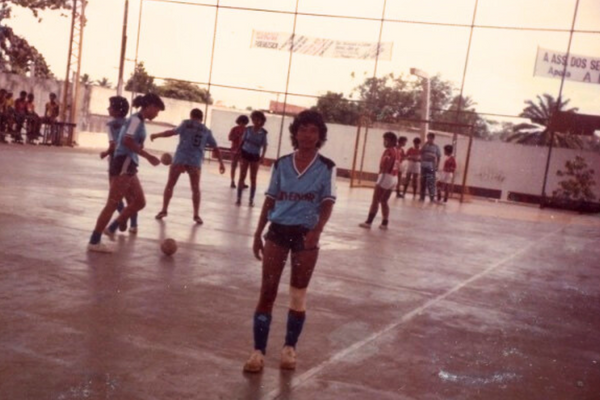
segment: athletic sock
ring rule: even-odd
[[[136,211],[130,218],[130,226],[133,227],[137,227],[138,214]]]
[[[376,213],[370,213],[369,212],[368,217],[366,221],[367,224],[372,224],[373,220],[375,219]]]
[[[260,351],[264,354],[266,354],[266,350],[272,316],[271,314],[261,313],[255,313],[254,318],[253,331],[254,335],[255,349]]]
[[[123,201],[119,201],[118,205],[117,206],[117,210],[120,214],[122,212],[124,208],[124,204]]]
[[[288,313],[287,326],[287,330],[285,340],[285,346],[290,346],[295,348],[303,328],[304,323],[306,318],[306,311],[296,311],[290,309]]]
[[[117,220],[115,220],[109,225],[108,230],[111,232],[116,232],[119,226],[119,224]]]
[[[96,244],[100,243],[102,234],[95,231],[93,231],[93,232],[90,239],[90,244]]]

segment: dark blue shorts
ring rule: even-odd
[[[115,177],[123,175],[135,175],[137,172],[137,164],[130,159],[127,155],[121,155],[113,157],[110,163],[109,174],[111,177]]]
[[[245,160],[249,162],[256,162],[260,161],[260,155],[258,154],[253,154],[246,151],[242,149],[241,152],[241,157]]]
[[[288,249],[295,253],[301,251],[305,250],[304,241],[306,235],[309,231],[309,229],[300,225],[283,225],[275,223],[271,223],[267,232],[264,236],[265,240],[271,241],[277,245]]]

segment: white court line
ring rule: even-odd
[[[477,274],[458,284],[445,293],[428,301],[421,306],[407,313],[399,320],[388,325],[380,331],[374,333],[362,340],[336,353],[326,360],[305,372],[297,377],[293,378],[286,390],[286,392],[302,385],[331,365],[343,359],[355,351],[374,341],[403,324],[422,312],[443,300],[452,294],[460,290],[464,287],[484,276],[506,263],[516,258],[534,246],[562,230],[563,226],[545,235],[536,241],[531,243],[514,253],[504,258]],[[265,400],[275,400],[282,394],[282,390],[279,387],[266,394],[261,398]]]

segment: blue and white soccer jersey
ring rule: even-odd
[[[123,156],[127,156],[131,161],[137,165],[139,165],[139,161],[138,154],[133,151],[124,145],[123,143],[126,136],[132,138],[138,146],[143,147],[144,142],[147,134],[143,119],[137,112],[129,118],[121,130],[118,140],[116,149],[114,153],[115,157]]]
[[[184,120],[175,131],[179,136],[179,143],[174,156],[173,164],[193,166],[194,167],[200,167],[203,161],[204,155],[204,150],[207,145],[214,148],[218,147],[217,143],[211,131],[203,124],[197,121],[191,120]]]
[[[260,155],[261,148],[268,146],[267,137],[267,133],[266,129],[260,128],[258,132],[254,132],[254,128],[252,127],[247,127],[242,137],[243,144],[242,146],[242,150],[250,154],[256,155]]]
[[[124,118],[115,118],[113,119],[107,123],[108,132],[108,138],[110,144],[112,142],[117,143],[121,129],[126,124],[127,120]]]
[[[336,187],[335,183],[336,171],[335,162],[317,153],[313,160],[303,173],[299,173],[294,163],[294,152],[277,160],[273,165],[270,183],[266,195],[275,200],[275,205],[268,215],[268,220],[275,224],[302,226],[312,230],[318,222],[321,204],[325,201],[336,201]]]

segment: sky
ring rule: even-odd
[[[374,73],[375,61],[294,54],[288,80],[289,52],[250,47],[253,31],[292,33],[296,0],[220,0],[211,80],[213,84],[243,87],[272,93],[213,87],[211,92],[215,101],[227,106],[265,108],[270,100],[284,100],[274,92],[285,92],[287,83],[289,93],[318,96],[330,91],[350,95],[353,89]],[[505,115],[518,115],[524,107],[524,101],[545,93],[558,95],[561,79],[532,76],[538,47],[563,52],[568,48],[569,33],[547,29],[567,30],[571,28],[576,0],[479,0],[467,66],[463,93],[475,100],[477,112]],[[392,73],[415,79],[408,71],[414,67],[453,82],[457,94],[463,78],[475,0],[387,0],[381,42],[392,42],[392,59],[377,62],[377,76]],[[180,0],[191,4],[170,3],[154,0],[130,0],[125,80],[131,75],[134,65],[140,5],[143,1],[138,57],[152,76],[208,83],[216,12],[216,0]],[[295,34],[324,39],[377,43],[385,0],[299,0]],[[118,71],[125,0],[90,0],[86,9],[86,22],[81,74],[88,73],[95,81],[105,77],[116,86]],[[8,24],[42,53],[56,76],[64,80],[69,40],[70,19],[59,11],[42,12],[40,23],[29,11],[15,7],[13,17]],[[579,31],[573,35],[571,53],[600,58],[600,2],[596,0],[580,0],[575,27]],[[600,84],[565,81],[562,96],[571,100],[569,105],[584,113],[600,115]],[[288,103],[308,106],[315,103],[314,98],[289,95]],[[284,13],[231,9],[238,7],[280,11]],[[363,19],[325,17],[321,15],[339,15]],[[496,27],[522,28],[518,29],[500,29]]]

